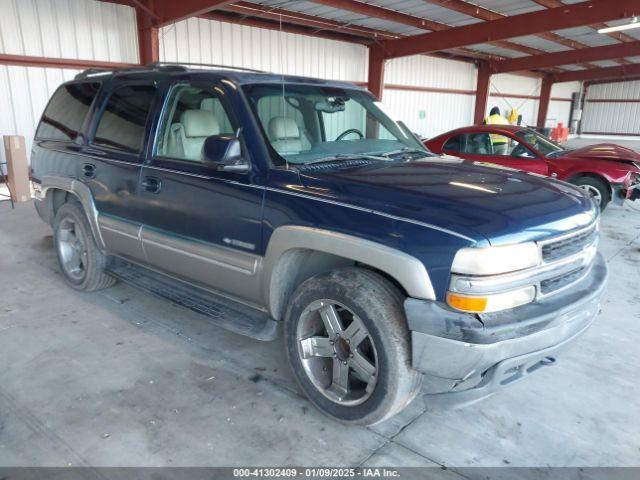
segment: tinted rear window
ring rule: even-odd
[[[36,134],[35,138],[72,141],[77,137],[87,113],[100,87],[100,83],[75,83],[61,86],[54,94],[46,108]]]
[[[130,153],[140,153],[144,144],[144,132],[147,119],[156,91],[156,87],[151,85],[131,85],[117,88],[110,96],[98,125],[93,143]]]

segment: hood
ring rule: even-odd
[[[626,163],[633,162],[640,165],[640,154],[632,149],[609,143],[604,143],[600,144],[592,145],[569,151],[561,157],[576,159],[622,161]]]
[[[373,210],[404,219],[444,228],[471,238],[475,241],[497,245],[539,239],[591,223],[597,215],[597,209],[591,200],[573,186],[541,176],[503,168],[490,164],[468,161],[453,157],[434,157],[412,162],[375,162],[363,165],[359,161],[354,165],[318,164],[301,169],[300,176],[304,186],[312,192],[321,192],[334,200]]]

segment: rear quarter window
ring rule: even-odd
[[[63,85],[55,92],[45,110],[42,117],[36,133],[36,138],[53,140],[72,141],[79,135],[82,125],[100,87],[100,82],[83,82]]]

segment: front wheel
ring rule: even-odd
[[[391,283],[374,272],[358,268],[346,268],[313,277],[301,284],[292,297],[285,316],[285,334],[289,361],[300,386],[311,402],[324,413],[344,423],[369,425],[378,423],[396,414],[409,404],[420,390],[422,375],[410,366],[410,338],[404,315],[401,295]]]
[[[586,192],[599,206],[601,211],[604,211],[611,199],[611,196],[609,186],[606,182],[597,178],[589,177],[581,177],[571,182]]]

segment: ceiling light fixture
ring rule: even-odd
[[[634,17],[630,23],[610,27],[602,28],[597,30],[598,33],[603,34],[620,31],[637,28],[640,28],[640,22],[638,22],[638,17]]]

